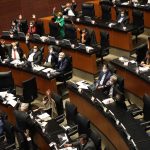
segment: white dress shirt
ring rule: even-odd
[[[35,54],[34,52],[29,55],[28,60],[29,62],[33,62],[33,58]]]
[[[103,85],[104,80],[106,75],[106,73],[104,74],[103,75],[100,81],[100,85]]]
[[[12,58],[14,60],[20,60],[20,58],[19,54],[17,50],[12,49],[11,59]]]

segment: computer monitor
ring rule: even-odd
[[[34,77],[32,77],[32,78],[22,82],[23,92],[23,100],[21,101],[28,103],[32,102],[35,98],[37,98],[38,93],[37,88],[36,78]]]

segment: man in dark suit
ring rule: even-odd
[[[27,60],[30,62],[33,62],[35,64],[40,65],[42,60],[42,54],[40,50],[39,51],[37,46],[34,46],[32,50],[31,48],[31,52],[30,50]]]
[[[77,147],[81,150],[96,150],[95,144],[93,142],[90,138],[87,138],[89,137],[85,134],[81,134],[83,135],[80,135],[79,141],[69,144],[65,144],[64,147]]]
[[[128,19],[129,19],[127,15],[126,15],[124,10],[121,10],[118,16],[117,23],[122,25],[126,25],[128,23]]]
[[[29,130],[31,131],[34,127],[34,123],[32,119],[30,117],[28,113],[29,104],[27,103],[21,103],[18,110],[15,110],[14,113],[16,118],[16,122],[17,136],[20,149],[24,150],[29,149],[29,150],[33,150],[34,148],[31,138],[29,135]]]
[[[49,52],[45,62],[44,65],[44,66],[54,68],[58,62],[58,59],[54,51],[52,46],[49,46],[48,48]]]
[[[105,85],[106,83],[110,78],[112,74],[110,70],[109,69],[107,64],[104,64],[101,71],[100,71],[98,80],[96,82],[96,88],[100,88],[98,87]]]
[[[23,52],[21,48],[19,46],[18,42],[13,42],[12,45],[12,47],[9,47],[8,50],[8,54],[9,60],[12,60],[10,61],[15,60],[21,60],[23,57]]]
[[[0,42],[0,54],[1,60],[7,59],[6,58],[6,57],[8,53],[8,51],[6,47],[5,42],[6,41],[2,40]]]
[[[58,59],[58,63],[56,67],[56,71],[59,72],[63,73],[62,74],[67,72],[68,71],[72,70],[71,69],[71,62],[68,61],[70,60],[66,57],[64,52],[60,52],[59,55]]]

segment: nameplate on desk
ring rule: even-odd
[[[106,98],[108,99],[104,99],[102,102],[105,104],[109,104],[114,102],[115,101],[111,98]]]

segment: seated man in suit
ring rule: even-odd
[[[103,93],[104,93],[106,97],[114,97],[115,95],[115,87],[116,89],[118,85],[117,84],[117,76],[116,75],[112,75],[108,81],[107,81],[105,85],[99,86],[99,89],[101,89]]]
[[[96,88],[100,88],[102,86],[106,85],[107,82],[110,78],[112,74],[110,70],[109,69],[107,64],[104,64],[101,71],[100,71],[98,80],[96,82]]]
[[[81,150],[96,150],[95,144],[93,142],[86,134],[82,134],[81,136],[80,134],[79,141],[69,144],[65,144],[64,147],[77,147]]]
[[[126,15],[124,10],[121,10],[120,14],[118,16],[117,23],[122,25],[126,25],[128,23],[128,19],[129,19],[127,15]]]
[[[63,73],[62,74],[67,72],[68,71],[72,70],[71,69],[71,62],[69,62],[69,61],[65,55],[65,53],[64,52],[60,52],[58,58],[58,63],[56,67],[56,71],[59,72]]]
[[[58,59],[56,55],[52,46],[49,46],[48,49],[49,52],[45,62],[44,61],[44,66],[54,68],[56,65],[58,61]]]
[[[13,42],[12,45],[12,47],[8,49],[8,56],[10,61],[17,60],[22,60],[23,56],[23,52],[21,48],[19,47],[19,43],[17,42]]]
[[[39,50],[37,46],[34,46],[33,49],[31,49],[27,58],[28,61],[38,65],[40,65],[42,60],[41,61],[42,57],[42,54],[40,50]]]
[[[146,52],[146,55],[143,61],[141,62],[141,66],[146,67],[150,67],[150,50]]]

